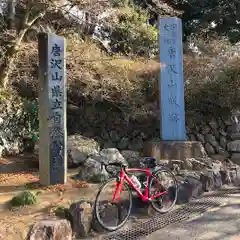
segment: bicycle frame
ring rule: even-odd
[[[127,168],[129,169],[121,170],[120,173],[119,178],[120,176],[120,181],[117,182],[117,184],[112,200],[113,202],[116,198],[118,193],[119,193],[118,198],[119,201],[120,199],[120,194],[122,191],[123,186],[125,181],[130,185],[142,200],[143,201],[151,201],[156,198],[164,194],[166,194],[166,191],[158,193],[155,195],[151,197],[149,197],[149,184],[150,178],[156,178],[152,175],[151,170],[150,168],[143,169],[139,168]],[[146,174],[147,178],[144,194],[138,189],[134,186],[134,184],[130,178],[127,174],[127,173],[131,173],[129,172],[141,172]],[[161,184],[158,180],[159,184]]]

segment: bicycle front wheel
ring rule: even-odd
[[[98,193],[96,198],[95,205],[95,215],[97,220],[102,227],[106,230],[110,231],[114,231],[120,228],[125,224],[129,217],[131,211],[132,205],[132,194],[126,182],[122,187],[122,192],[118,191],[115,199],[113,202],[113,197],[118,183],[116,178],[110,178],[107,182],[103,184]]]
[[[150,197],[159,194],[157,193],[165,192],[165,193],[154,199],[151,202],[152,207],[158,212],[162,213],[166,213],[170,211],[174,206],[177,200],[178,191],[177,182],[177,181],[173,173],[168,169],[159,169],[159,170],[154,173],[153,172],[153,177],[150,182],[149,187],[149,193]]]

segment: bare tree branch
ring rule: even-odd
[[[26,6],[26,10],[23,19],[21,28],[19,30],[15,40],[13,41],[7,49],[4,61],[0,67],[0,84],[5,88],[6,88],[9,82],[9,75],[11,72],[14,60],[14,58],[16,54],[19,50],[20,46],[25,35],[32,25],[34,25],[36,21],[44,16],[48,10],[48,8],[46,8],[38,13],[30,20],[30,16],[32,12],[32,8],[34,3],[34,1],[28,0]]]

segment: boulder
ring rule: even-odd
[[[214,135],[210,134],[207,134],[205,137],[207,143],[210,143],[213,147],[217,147],[218,145],[218,144]]]
[[[71,226],[69,221],[65,220],[60,220],[54,219],[56,220],[43,220],[36,223],[32,226],[28,234],[27,239],[28,240],[50,240],[48,239],[55,240],[72,240],[72,231]]]
[[[132,139],[129,145],[129,149],[130,149],[134,150],[139,151],[143,149],[143,146],[144,142],[141,136],[137,136],[136,138]]]
[[[240,123],[239,123],[235,121],[236,122],[232,122],[232,123],[228,128],[228,133],[230,134],[240,132]]]
[[[184,169],[185,165],[185,161],[179,160],[175,160],[171,159],[173,160],[161,160],[160,163],[161,165],[165,166],[175,173],[175,172],[177,173],[181,170],[179,169]]]
[[[122,137],[124,138],[120,138],[122,139],[118,142],[117,147],[120,149],[127,149],[129,145],[130,141],[129,138],[125,137]]]
[[[230,170],[226,168],[227,169],[220,170],[221,180],[222,178],[222,184],[230,184],[232,182],[231,179]]]
[[[215,150],[213,146],[209,143],[206,143],[205,146],[206,152],[210,155],[215,154]]]
[[[200,180],[202,184],[203,188],[204,191],[206,192],[217,189],[221,188],[222,184],[222,177],[220,173],[221,172],[217,170],[207,169],[203,171],[200,176]]]
[[[124,158],[129,165],[129,167],[140,167],[140,162],[142,158],[139,152],[130,150],[123,150],[125,151],[121,151],[121,153]]]
[[[101,162],[109,163],[114,162],[121,162],[125,164],[128,164],[124,157],[121,154],[116,148],[109,148],[107,149],[103,149],[98,153],[100,154],[93,154],[88,156],[88,157],[80,167],[79,170],[79,175],[80,179],[87,181],[100,182],[104,181],[108,179],[109,175],[103,167],[102,169]]]
[[[239,140],[240,138],[240,132],[235,132],[237,133],[232,133],[230,137],[231,137],[232,140]]]
[[[209,122],[209,126],[210,125],[212,129],[217,129],[218,128],[218,124],[217,121],[213,120]]]
[[[240,165],[240,153],[233,153],[231,156],[231,161],[235,163],[236,164]]]
[[[124,157],[122,155],[119,151],[118,149],[114,148],[105,148],[100,151],[100,153],[99,153],[103,160],[104,161],[108,163],[113,162],[121,162],[127,164],[128,164]]]
[[[68,164],[69,166],[74,165],[79,165],[83,163],[87,158],[89,154],[96,154],[99,152],[100,148],[99,144],[93,139],[87,138],[80,135],[71,135],[73,136],[68,136],[67,143],[68,160]]]
[[[230,179],[231,179],[231,183],[232,183],[236,186],[240,186],[240,168],[238,167],[235,169],[233,169],[229,171]]]
[[[212,168],[213,164],[213,160],[214,161],[212,158],[206,156],[206,157],[187,158],[186,161],[187,161],[189,166],[190,166],[189,170],[198,171],[200,170],[204,170],[206,168]]]
[[[201,183],[199,175],[193,173],[187,172],[185,173],[183,173],[176,176],[178,180],[179,183],[178,188],[178,193],[177,204],[183,204],[189,202],[190,199],[195,198],[199,196],[203,193],[203,190],[202,183]]]
[[[87,237],[89,232],[90,232],[91,228],[92,219],[93,215],[93,205],[92,203],[88,201],[83,200],[75,203],[72,203],[69,210],[72,217],[72,224],[73,232],[75,233],[76,237]]]
[[[216,149],[217,154],[219,154],[226,157],[229,157],[229,152],[227,152],[224,148],[218,147]]]
[[[73,167],[81,165],[87,158],[89,154],[96,154],[99,152],[100,148],[99,144],[93,139],[88,138],[80,135],[72,135],[67,137],[67,151],[68,163],[68,167]],[[39,145],[39,140],[37,140],[37,141],[34,148],[35,161],[38,161]]]
[[[215,154],[210,157],[214,160],[218,160],[224,162],[225,160],[229,155],[230,154],[223,155],[222,153],[220,154]]]
[[[191,168],[191,170],[201,170],[203,169],[208,165],[204,159],[187,158],[186,161],[187,163],[188,161],[188,166],[192,167]]]
[[[204,125],[203,127],[202,125],[200,132],[204,135],[209,133],[211,129],[210,126],[206,125]]]
[[[231,182],[232,183],[235,185],[239,186],[240,184],[240,166],[232,162],[231,160],[227,159],[226,160],[226,167],[228,170],[230,176]]]
[[[196,135],[197,140],[204,144],[205,142],[204,136],[202,134],[198,133]]]
[[[240,152],[240,140],[235,140],[233,141],[228,143],[227,146],[228,151],[233,152]]]
[[[221,136],[220,139],[220,146],[225,149],[226,149],[227,145],[227,140],[225,136]]]
[[[225,136],[223,137],[227,137],[227,133],[222,129],[217,130],[219,131],[220,135]]]
[[[96,155],[89,156],[85,161],[79,168],[79,172],[78,176],[81,180],[95,182],[102,182],[108,179],[109,175],[103,167],[101,166],[102,156],[98,154],[94,154]]]
[[[121,138],[119,136],[118,132],[113,130],[109,132],[109,136],[112,142],[119,142]]]

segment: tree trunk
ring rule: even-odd
[[[23,28],[19,33],[16,40],[13,44],[12,46],[7,49],[5,58],[3,63],[0,68],[0,76],[1,84],[5,89],[8,83],[9,75],[11,72],[13,66],[14,60],[15,55],[20,47],[22,40],[28,29],[29,28]]]
[[[10,74],[13,67],[14,59],[14,58],[16,54],[20,48],[22,41],[26,33],[37,20],[45,15],[45,14],[47,10],[43,12],[41,12],[34,17],[30,22],[29,20],[30,10],[26,12],[23,22],[23,26],[20,30],[17,36],[15,41],[12,44],[7,50],[5,58],[3,63],[0,67],[0,82],[3,87],[6,88],[9,82],[9,74]]]
[[[13,29],[15,24],[14,25],[15,21],[15,0],[8,0],[8,7],[7,22],[7,26],[8,30],[9,30]]]

